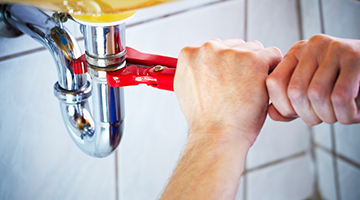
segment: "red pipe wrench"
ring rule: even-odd
[[[110,86],[114,87],[135,86],[133,85],[145,84],[160,89],[166,90],[173,91],[173,85],[174,77],[176,69],[177,62],[177,58],[168,57],[159,55],[149,54],[142,53],[130,47],[126,47],[126,65],[125,67],[113,72],[107,72],[107,81]],[[87,72],[85,54],[79,58],[74,60],[72,63],[73,70],[75,74],[82,74]]]
[[[120,87],[144,84],[160,89],[166,90],[173,91],[173,85],[177,62],[176,58],[169,57],[157,55],[149,54],[142,53],[132,48],[128,47],[126,49],[127,51],[126,56],[127,66],[119,70],[112,72],[107,72],[107,80],[109,85],[113,87]]]

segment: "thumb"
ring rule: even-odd
[[[299,118],[297,117],[285,117],[281,115],[273,105],[274,104],[270,104],[268,109],[268,113],[271,119],[273,119],[275,121],[287,122],[294,121],[292,120]]]

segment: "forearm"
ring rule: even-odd
[[[235,196],[238,184],[240,178],[246,155],[253,141],[238,134],[230,133],[221,134],[223,133],[204,133],[190,132],[189,140],[183,155],[168,184],[161,198],[162,199],[233,199]]]

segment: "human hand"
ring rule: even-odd
[[[216,134],[225,132],[232,134],[234,129],[237,133],[239,132],[244,133],[251,143],[253,143],[263,124],[267,114],[268,104],[269,99],[266,88],[265,81],[269,72],[281,61],[282,57],[281,51],[274,47],[264,49],[260,42],[254,41],[245,43],[243,40],[237,39],[221,41],[222,40],[214,39],[203,44],[187,47],[182,50],[179,56],[176,73],[174,81],[174,89],[178,99],[181,109],[185,116],[191,130],[196,130],[193,132],[203,132]]]
[[[268,113],[273,120],[280,121],[290,121],[298,117],[302,119],[309,125],[315,125],[322,122],[331,123],[339,122],[345,124],[360,123],[360,111],[356,104],[360,105],[358,97],[360,77],[360,40],[346,39],[338,38],[320,34],[312,37],[307,41],[296,42],[285,56],[283,60],[269,76],[266,81],[267,87],[272,104],[269,108]]]

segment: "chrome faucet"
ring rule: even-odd
[[[84,36],[86,51],[86,56],[87,66],[80,66],[80,70],[74,68],[74,60],[81,59],[81,54],[80,49],[75,39],[65,27],[63,27],[61,22],[56,22],[49,16],[36,8],[23,5],[13,4],[0,5],[0,27],[7,29],[5,30],[0,30],[0,35],[10,36],[7,31],[11,30],[18,35],[18,30],[30,36],[41,43],[50,51],[57,66],[58,80],[54,86],[54,93],[60,103],[60,107],[64,123],[72,139],[81,150],[87,154],[94,157],[105,157],[112,153],[118,146],[123,133],[124,117],[124,93],[122,87],[113,87],[109,86],[106,80],[106,74],[124,67],[126,63],[125,56],[126,52],[125,43],[125,24],[118,24],[111,26],[101,26],[81,25],[81,30]],[[88,99],[92,95],[93,107],[93,113],[91,113]],[[87,78],[86,69],[91,77],[91,82]]]

